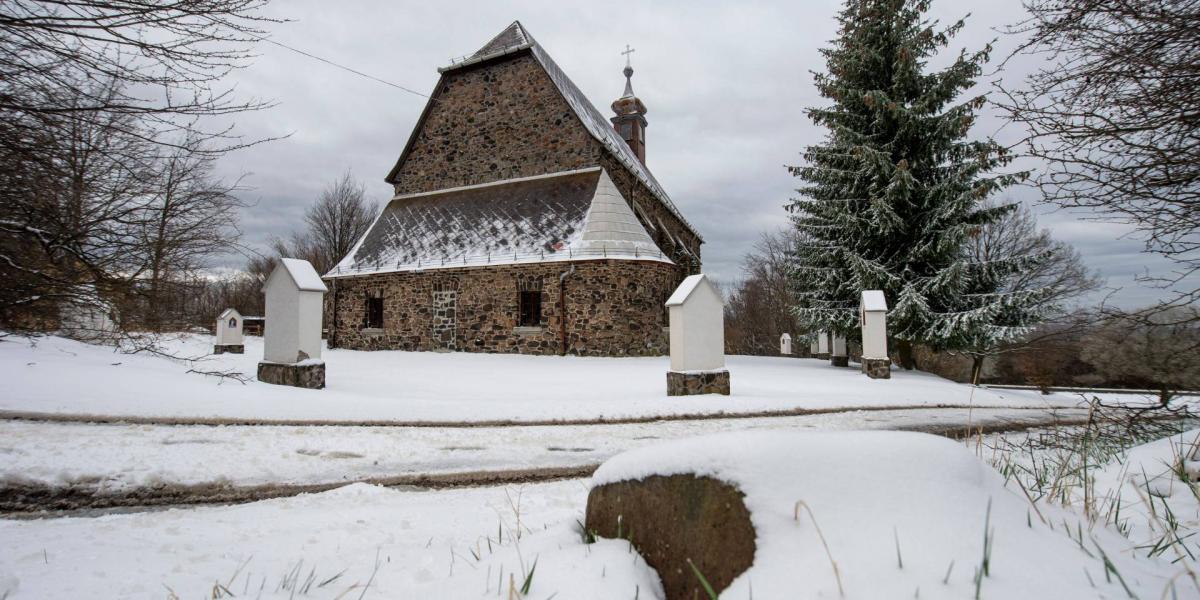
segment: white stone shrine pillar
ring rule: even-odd
[[[321,360],[323,295],[328,290],[308,260],[282,258],[264,284],[265,302],[264,360],[258,364],[258,379],[267,383],[317,389],[325,387],[325,362]]]
[[[243,331],[243,317],[235,308],[228,308],[217,317],[215,325],[215,338],[213,354],[231,353],[238,354],[244,354]]]
[[[792,339],[789,333],[783,333],[780,338],[780,353],[784,356],[792,356]]]
[[[817,334],[817,349],[815,355],[816,358],[823,360],[828,360],[830,357],[830,344],[829,333],[824,331],[819,331]]]
[[[831,334],[832,340],[830,361],[832,366],[841,367],[847,367],[849,363],[847,348],[847,342],[845,337],[837,334]]]
[[[814,357],[818,355],[819,351],[819,341],[817,335],[813,335],[810,343],[809,354]]]
[[[688,276],[665,303],[669,310],[670,368],[667,374],[667,392],[669,396],[709,394],[730,395],[730,380],[724,357],[724,305],[720,293],[704,274]]]
[[[886,321],[887,304],[883,292],[879,290],[866,290],[861,293],[860,314],[863,346],[862,363],[862,372],[871,378],[882,379],[890,379],[890,359],[888,355]]]

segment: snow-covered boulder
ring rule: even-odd
[[[614,538],[619,514],[620,537],[629,538],[659,574],[668,599],[706,597],[698,572],[723,598],[878,597],[961,598],[1068,598],[1127,597],[1123,585],[1142,597],[1159,597],[1176,571],[1169,563],[1129,557],[1129,541],[1101,525],[1088,523],[1081,515],[1041,503],[1035,508],[1019,491],[1007,488],[1002,477],[959,443],[932,435],[904,432],[744,432],[687,439],[635,450],[611,458],[596,471],[588,503],[586,528]],[[702,531],[672,532],[673,528],[729,530],[743,509],[753,530],[752,562],[728,580],[722,579],[722,560],[733,560],[719,545],[739,543],[736,537],[706,535],[717,548],[698,545],[707,537]],[[703,491],[687,491],[688,481],[715,494],[706,500]],[[692,543],[659,544],[656,535]]]

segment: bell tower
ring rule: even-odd
[[[634,72],[630,63],[630,54],[635,51],[627,45],[626,50],[622,52],[626,58],[626,65],[623,72],[626,78],[624,94],[612,103],[611,107],[616,116],[610,118],[617,133],[630,147],[641,162],[645,165],[645,131],[647,124],[645,117],[647,111],[643,102],[635,96],[632,89],[631,78]]]

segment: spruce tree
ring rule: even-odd
[[[1019,256],[988,263],[974,262],[964,248],[981,226],[1002,216],[1012,205],[986,206],[982,201],[1026,174],[1000,172],[1013,157],[992,139],[970,140],[967,136],[985,97],[959,98],[973,86],[987,60],[990,46],[972,53],[962,51],[951,66],[928,73],[926,63],[962,29],[963,20],[944,28],[924,18],[929,2],[908,0],[849,0],[839,16],[839,37],[823,52],[829,72],[815,74],[817,89],[832,105],[807,109],[808,117],[828,131],[823,142],[805,149],[805,165],[788,168],[804,182],[788,207],[800,239],[794,253],[793,278],[797,319],[812,330],[830,331],[855,339],[860,336],[858,308],[861,290],[882,289],[889,303],[888,328],[904,367],[913,368],[912,344],[927,345],[936,351],[969,349],[1001,343],[1021,334],[1041,317],[1043,290],[1004,291],[1002,284],[1006,276],[1046,257]]]

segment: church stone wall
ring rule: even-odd
[[[333,323],[330,345],[361,350],[383,349],[432,351],[443,350],[554,355],[561,351],[560,324],[565,313],[568,354],[591,356],[658,355],[668,353],[667,316],[662,305],[681,280],[677,267],[659,262],[611,260],[496,266],[380,274],[332,279],[330,293],[326,295],[327,323]],[[542,289],[542,319],[539,327],[519,327],[519,289]],[[364,329],[367,295],[382,292],[384,307],[383,328]],[[565,312],[559,297],[559,276],[573,264],[577,270],[566,279]]]
[[[699,272],[700,265],[688,260],[654,233],[660,221],[699,258],[701,242],[584,127],[541,66],[528,53],[445,73],[394,179],[396,194],[416,193],[597,166],[605,168],[626,200],[636,205],[639,217],[660,247],[689,273]],[[648,154],[653,158],[653,143],[650,139]]]

